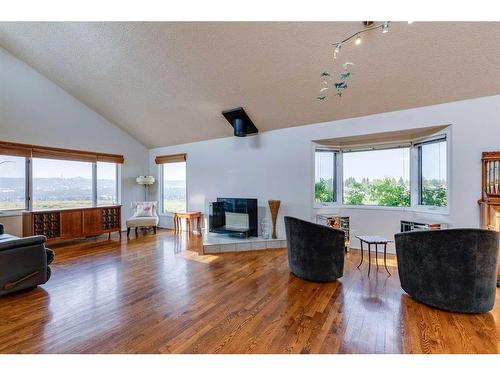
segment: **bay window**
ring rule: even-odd
[[[326,146],[319,146],[314,150],[314,206],[354,206],[411,207],[424,210],[446,208],[448,204],[448,164],[447,131],[443,134],[413,141],[407,140],[401,143],[392,143],[353,148],[334,146],[330,149]]]
[[[344,205],[364,205],[405,207],[410,206],[410,147],[397,147],[399,148],[378,149],[343,152],[343,201]]]
[[[418,201],[420,205],[428,206],[443,207],[447,206],[447,145],[446,138],[440,138],[415,145],[418,150],[418,192],[419,196]]]
[[[337,159],[336,152],[331,150],[323,149],[317,149],[315,152],[315,175],[314,186],[315,202],[318,204],[326,205],[330,203],[336,202],[337,198],[336,185],[337,176],[336,178]]]

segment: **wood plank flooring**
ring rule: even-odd
[[[170,231],[162,230],[156,235],[145,235],[130,240],[107,237],[56,247],[56,258],[51,279],[45,286],[0,298],[0,353],[498,353],[500,349],[500,302],[491,313],[476,315],[454,314],[430,308],[410,299],[400,288],[394,257],[389,258],[391,277],[381,267],[368,278],[366,260],[361,271],[356,268],[360,252],[351,250],[346,260],[344,276],[337,282],[322,284],[303,281],[289,274],[285,249],[203,256],[197,255],[201,245],[199,236],[175,235]]]

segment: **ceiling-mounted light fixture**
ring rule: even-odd
[[[335,48],[333,54],[333,58],[334,60],[338,58],[337,57],[340,51],[341,47],[341,46],[339,43]]]
[[[336,96],[342,97],[342,90],[348,87],[347,82],[353,74],[350,69],[349,65],[355,65],[351,62],[347,61],[342,64],[343,70],[339,73],[334,74],[327,71],[323,71],[320,76],[321,80],[320,93],[316,99],[320,101],[325,101],[327,98],[327,93],[331,93]],[[372,21],[363,21],[364,29],[358,31],[344,39],[336,43],[331,43],[334,49],[332,55],[334,63],[339,60],[342,45],[345,49],[345,44],[353,40],[355,45],[360,45],[362,41],[361,34],[379,29],[385,34],[389,31],[389,25],[391,21],[386,21],[376,24]],[[414,21],[407,21],[410,24]],[[348,43],[346,47],[350,47]]]

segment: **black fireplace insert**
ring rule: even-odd
[[[210,204],[209,221],[209,232],[228,234],[239,237],[258,237],[257,216],[257,199],[239,198],[217,198],[217,201]]]

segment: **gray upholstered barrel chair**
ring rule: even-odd
[[[499,239],[497,232],[479,229],[450,229],[446,230],[423,231],[399,233],[395,235],[398,269],[402,288],[414,299],[428,305],[448,311],[467,313],[480,313],[490,311],[495,303],[497,263],[498,259]]]
[[[343,276],[344,258],[344,232],[327,226],[316,224],[288,216],[284,218],[285,222],[288,251],[288,260],[290,269],[292,273],[300,278],[311,281],[320,282],[325,282],[335,280]]]
[[[54,258],[54,252],[45,247],[46,238],[43,236],[34,236],[22,238],[3,233],[3,227],[0,223],[0,296],[6,294],[33,287],[47,282],[51,275],[51,270],[49,266]]]

